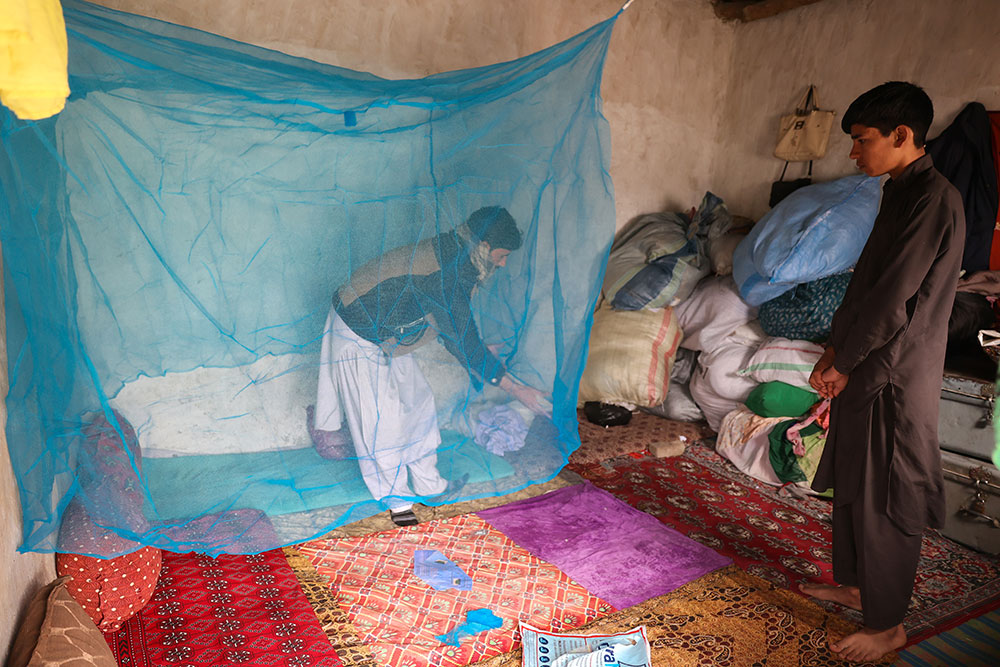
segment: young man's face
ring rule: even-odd
[[[877,128],[856,124],[851,126],[851,136],[853,143],[850,158],[856,161],[858,168],[868,175],[874,177],[889,173],[897,169],[904,157],[901,153],[898,138],[895,132],[890,132],[888,137],[882,135]]]

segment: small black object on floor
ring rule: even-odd
[[[631,411],[626,408],[620,406],[598,402],[585,402],[583,410],[586,417],[591,423],[606,427],[623,425],[628,424],[632,417]]]
[[[418,525],[419,521],[417,517],[411,509],[399,511],[390,511],[390,519],[398,526],[404,527]]]

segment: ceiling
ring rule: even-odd
[[[711,0],[716,14],[722,19],[746,22],[766,18],[793,9],[820,1],[821,0]]]

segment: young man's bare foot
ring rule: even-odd
[[[831,651],[842,659],[854,662],[868,662],[877,660],[889,653],[903,647],[906,642],[906,635],[901,623],[900,624],[887,630],[877,631],[865,628],[838,641],[830,644]]]
[[[800,584],[799,588],[804,594],[818,599],[832,601],[852,608],[860,611],[862,608],[859,588],[850,586],[840,586],[817,584]]]

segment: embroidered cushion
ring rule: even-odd
[[[113,632],[147,604],[151,597],[161,569],[161,551],[154,547],[142,547],[96,525],[87,514],[82,504],[74,501],[67,507],[60,532],[59,545],[64,552],[56,555],[56,566],[58,575],[70,577],[65,587],[70,594],[103,632]],[[95,553],[119,553],[131,549],[138,549],[113,558],[104,559],[82,554]]]

